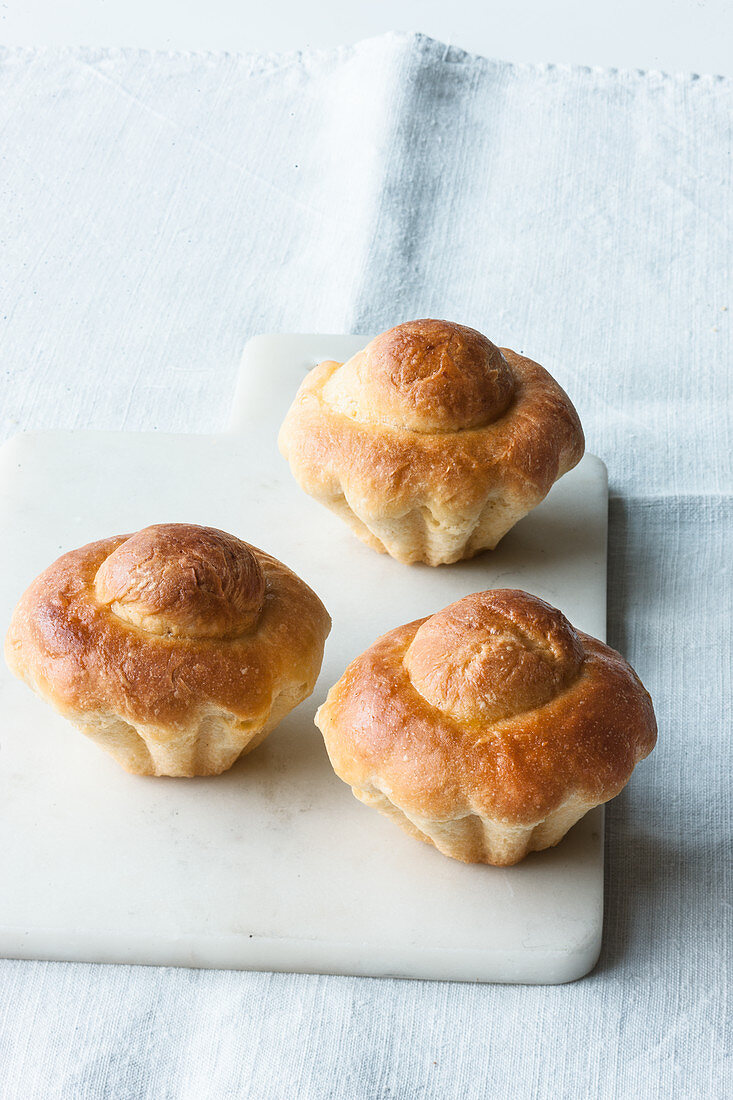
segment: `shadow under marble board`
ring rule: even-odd
[[[412,839],[358,800],[332,772],[312,715],[349,661],[387,629],[438,609],[470,592],[490,587],[523,587],[561,608],[576,626],[600,638],[605,634],[607,489],[605,466],[590,454],[554,487],[546,500],[506,536],[497,550],[451,567],[404,566],[363,546],[336,517],[299,491],[276,447],[277,429],[305,372],[321,358],[345,359],[366,342],[365,336],[259,336],[245,348],[230,428],[220,435],[176,435],[156,433],[48,432],[16,436],[2,449],[0,465],[0,621],[6,625],[16,599],[36,574],[63,552],[98,538],[159,522],[194,522],[224,528],[280,557],[316,589],[334,618],[315,695],[294,711],[260,747],[219,778],[193,780],[131,777],[2,668],[0,672],[0,796],[4,842],[0,847],[0,954],[11,957],[507,982],[556,983],[580,977],[594,965],[600,949],[603,906],[603,810],[593,810],[554,848],[507,869],[459,864]]]

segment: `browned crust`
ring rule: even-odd
[[[335,772],[353,788],[382,790],[400,810],[425,818],[445,821],[473,813],[511,825],[527,825],[542,821],[571,796],[594,806],[614,797],[627,782],[636,763],[650,753],[656,741],[656,724],[651,699],[629,664],[607,645],[577,630],[584,652],[580,673],[567,688],[546,704],[492,724],[460,723],[427,702],[411,683],[404,662],[405,653],[426,618],[387,632],[351,663],[318,712],[317,719]]]
[[[247,545],[233,535],[216,529],[186,524],[159,524],[145,528],[128,538],[105,559],[96,575],[94,585],[97,599],[124,620],[153,633],[216,638],[236,637],[249,631],[257,624],[264,603],[265,580],[257,557]]]
[[[356,419],[376,419],[419,431],[451,431],[476,427],[497,419],[509,406],[515,382],[500,350],[476,330],[445,320],[423,319],[401,324],[379,335],[351,360],[341,378],[348,390],[359,389],[358,395],[351,392],[366,415],[357,415]]]
[[[578,463],[584,451],[584,438],[578,415],[564,391],[542,366],[504,347],[502,351],[517,382],[513,400],[502,417],[480,428],[449,432],[421,432],[357,421],[330,407],[323,398],[323,386],[342,364],[326,361],[308,373],[282,426],[279,445],[304,490],[318,496],[336,498],[342,494],[371,503],[385,514],[400,515],[416,505],[431,504],[461,512],[478,509],[490,494],[502,489],[515,500],[526,502],[527,511],[541,501],[558,478]]]
[[[281,683],[315,683],[330,625],[328,613],[314,592],[288,568],[268,554],[251,546],[265,576],[265,603],[255,630],[233,639],[203,639],[153,634],[122,620],[97,600],[93,581],[102,562],[129,537],[124,535],[101,540],[61,556],[30,585],[15,609],[6,640],[6,659],[14,672],[66,716],[73,718],[90,714],[117,715],[130,723],[174,732],[189,727],[198,712],[217,707],[244,721],[266,715]]]

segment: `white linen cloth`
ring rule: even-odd
[[[371,331],[420,315],[460,320],[541,361],[570,392],[584,423],[589,448],[608,463],[611,489],[609,640],[630,658],[654,696],[660,727],[659,746],[608,811],[606,927],[600,965],[589,978],[565,987],[479,986],[328,977],[18,962],[0,963],[0,1094],[9,1098],[296,1098],[722,1097],[733,1092],[730,1018],[726,1016],[732,934],[730,771],[731,425],[732,86],[723,78],[508,64],[476,58],[417,35],[391,35],[338,51],[262,58],[108,50],[6,50],[0,54],[0,249],[3,432],[50,427],[215,431],[225,424],[240,352],[247,337],[262,331]]]

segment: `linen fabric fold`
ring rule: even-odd
[[[608,811],[606,921],[602,959],[592,976],[567,987],[470,986],[344,978],[10,962],[0,964],[2,1095],[29,1098],[289,1097],[314,1098],[728,1096],[733,1088],[724,1017],[731,978],[730,641],[732,503],[730,266],[733,253],[733,89],[728,78],[506,63],[478,58],[418,35],[390,35],[336,51],[264,57],[93,49],[0,50],[2,436],[43,427],[215,432],[225,425],[241,348],[252,334],[268,331],[377,332],[403,320],[434,316],[459,321],[544,364],[572,397],[592,451],[605,460],[610,477],[609,641],[633,663],[654,698],[660,729],[658,749]]]

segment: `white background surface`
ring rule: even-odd
[[[97,45],[139,46],[145,48],[263,52],[337,46],[391,30],[419,31],[472,52],[513,61],[551,61],[616,67],[731,74],[733,70],[733,2],[725,0],[395,0],[198,0],[1,0],[0,5],[0,41],[6,44]]]
[[[0,962],[0,1096],[9,1100],[450,1100],[731,1099],[730,1017],[733,867],[730,789],[730,596],[733,500],[731,270],[733,251],[732,82],[487,62],[420,37],[388,36],[345,50],[263,61],[219,54],[187,56],[113,50],[7,51],[0,54],[0,434],[34,427],[219,432],[227,421],[242,344],[256,332],[366,332],[412,317],[447,315],[540,360],[573,396],[591,450],[606,461],[610,478],[608,638],[634,665],[655,699],[660,743],[607,813],[606,918],[600,965],[577,984],[540,988],[77,964]],[[122,469],[109,494],[136,491]]]

